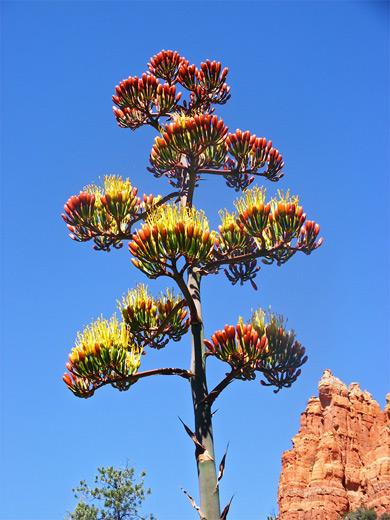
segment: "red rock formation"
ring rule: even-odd
[[[319,383],[319,398],[310,397],[306,411],[301,415],[301,427],[298,434],[293,438],[293,449],[284,453],[282,457],[282,471],[279,484],[278,499],[281,520],[337,520],[346,511],[353,510],[364,504],[369,507],[374,507],[379,516],[385,512],[390,513],[390,393],[386,397],[387,403],[384,413],[378,404],[367,391],[362,392],[358,383],[352,383],[349,388],[342,382],[331,374],[330,370],[325,370],[322,378]]]

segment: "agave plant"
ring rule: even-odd
[[[225,453],[217,478],[212,427],[212,405],[222,391],[236,379],[253,381],[259,373],[261,385],[274,387],[276,392],[294,384],[307,357],[293,330],[289,330],[283,317],[271,311],[256,310],[246,324],[241,317],[235,326],[227,325],[213,334],[210,340],[205,339],[200,295],[202,277],[223,271],[231,285],[249,283],[257,290],[254,280],[260,269],[258,262],[282,265],[299,252],[309,255],[322,244],[318,224],[307,219],[298,197],[280,191],[267,200],[265,188],[251,185],[258,176],[276,183],[283,175],[284,159],[269,139],[239,129],[230,134],[225,122],[214,113],[215,107],[229,101],[231,88],[226,85],[228,70],[216,61],[207,60],[198,67],[175,52],[164,50],[150,59],[147,72],[119,81],[113,97],[115,117],[120,127],[134,130],[144,125],[152,126],[158,133],[151,149],[149,171],[158,177],[167,179],[173,190],[165,196],[139,195],[137,188],[119,176],[106,176],[99,188],[94,183],[66,202],[63,216],[73,240],[80,242],[93,241],[95,250],[110,251],[111,247],[120,248],[126,240],[133,265],[149,279],[167,277],[176,287],[154,297],[145,284],[140,284],[126,293],[118,304],[121,320],[114,315],[110,320],[98,319],[79,333],[66,365],[68,370],[63,379],[70,390],[78,397],[90,398],[98,388],[109,384],[122,391],[130,389],[139,379],[155,375],[178,375],[189,380],[193,399],[194,428],[184,427],[196,446],[196,458],[199,480],[200,506],[186,493],[203,520],[224,520],[228,514],[230,503],[221,511],[218,486],[225,467]],[[221,223],[217,230],[212,230],[203,211],[194,207],[194,196],[198,181],[210,174],[222,177],[229,188],[243,193],[234,203],[235,211],[220,211]],[[159,368],[141,372],[141,357],[151,348],[163,350],[171,340],[180,341],[187,334],[191,337],[191,368]],[[230,366],[226,376],[210,393],[207,388],[206,363],[208,357],[215,357]]]

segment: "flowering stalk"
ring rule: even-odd
[[[137,196],[138,192],[127,179],[112,175],[104,177],[102,189],[91,185],[67,201],[62,215],[74,240],[81,242],[92,240],[96,250],[110,251],[111,247],[119,249],[124,239],[128,241],[133,265],[150,279],[165,276],[174,281],[182,294],[176,295],[169,289],[156,297],[149,293],[146,285],[139,284],[125,295],[119,305],[122,321],[113,316],[110,321],[99,319],[79,333],[63,378],[69,389],[78,397],[89,398],[99,388],[109,384],[124,392],[141,379],[156,375],[176,375],[189,380],[192,394],[195,429],[184,427],[195,444],[201,507],[186,493],[202,520],[226,520],[231,500],[221,513],[219,494],[219,482],[223,475],[226,453],[222,460],[218,479],[215,461],[211,406],[222,391],[236,379],[252,381],[261,372],[261,385],[277,387],[275,392],[292,385],[299,375],[307,357],[294,332],[287,330],[283,318],[275,313],[256,311],[246,325],[241,318],[236,326],[226,325],[224,329],[215,332],[210,341],[205,339],[201,303],[201,277],[218,272],[222,267],[232,285],[248,282],[257,290],[254,280],[260,269],[256,262],[284,264],[299,251],[308,255],[321,245],[319,224],[307,220],[297,197],[281,191],[267,203],[264,188],[248,188],[258,175],[274,183],[283,177],[283,157],[269,139],[238,129],[232,134],[221,118],[214,114],[214,105],[224,105],[231,96],[226,81],[228,70],[216,61],[205,60],[198,68],[176,52],[164,50],[151,58],[147,73],[122,80],[115,88],[114,115],[120,127],[134,130],[147,124],[159,132],[151,149],[149,171],[157,177],[166,177],[175,190],[164,197],[149,195]],[[206,215],[193,207],[195,189],[202,177],[209,174],[223,177],[228,187],[244,193],[234,204],[236,212],[220,211],[222,222],[217,231],[210,230]],[[151,348],[162,350],[170,340],[179,341],[186,332],[191,336],[191,369],[159,368],[140,372],[141,358]],[[210,355],[228,364],[231,370],[209,394],[206,377],[206,359]],[[189,98],[183,100],[183,88]]]
[[[191,343],[191,363],[190,372],[194,374],[190,379],[194,412],[195,430],[195,435],[198,442],[203,448],[199,449],[198,444],[195,453],[198,473],[200,500],[200,509],[205,518],[211,520],[220,520],[220,509],[219,490],[216,469],[212,423],[211,405],[205,399],[208,394],[206,374],[206,351],[204,343],[204,328],[202,318],[200,291],[201,277],[192,267],[188,271],[187,289],[196,309],[196,320],[192,320],[190,325]]]

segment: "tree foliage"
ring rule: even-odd
[[[98,468],[98,473],[94,479],[94,486],[90,487],[85,480],[80,481],[80,485],[72,490],[75,494],[75,498],[79,499],[74,512],[69,512],[69,516],[65,516],[65,520],[155,520],[154,515],[140,516],[139,510],[147,495],[151,493],[150,489],[145,491],[143,477],[147,474],[143,471],[137,480],[134,476],[134,468],[126,466],[115,469],[112,467],[104,467]]]
[[[369,508],[362,506],[355,510],[344,513],[342,517],[341,516],[342,520],[377,520],[378,516],[374,508]],[[385,513],[380,516],[378,520],[390,520],[390,513]]]

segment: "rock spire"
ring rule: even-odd
[[[322,378],[319,383],[319,397],[310,397],[307,408],[301,417],[301,427],[298,434],[292,439],[293,449],[285,452],[282,457],[282,469],[278,493],[280,520],[338,520],[345,511],[356,509],[363,504],[369,507],[374,507],[379,516],[384,513],[390,513],[390,393],[386,396],[387,403],[384,412],[368,391],[362,391],[358,383],[353,383],[348,387],[340,380],[332,375],[331,370],[325,370]]]

